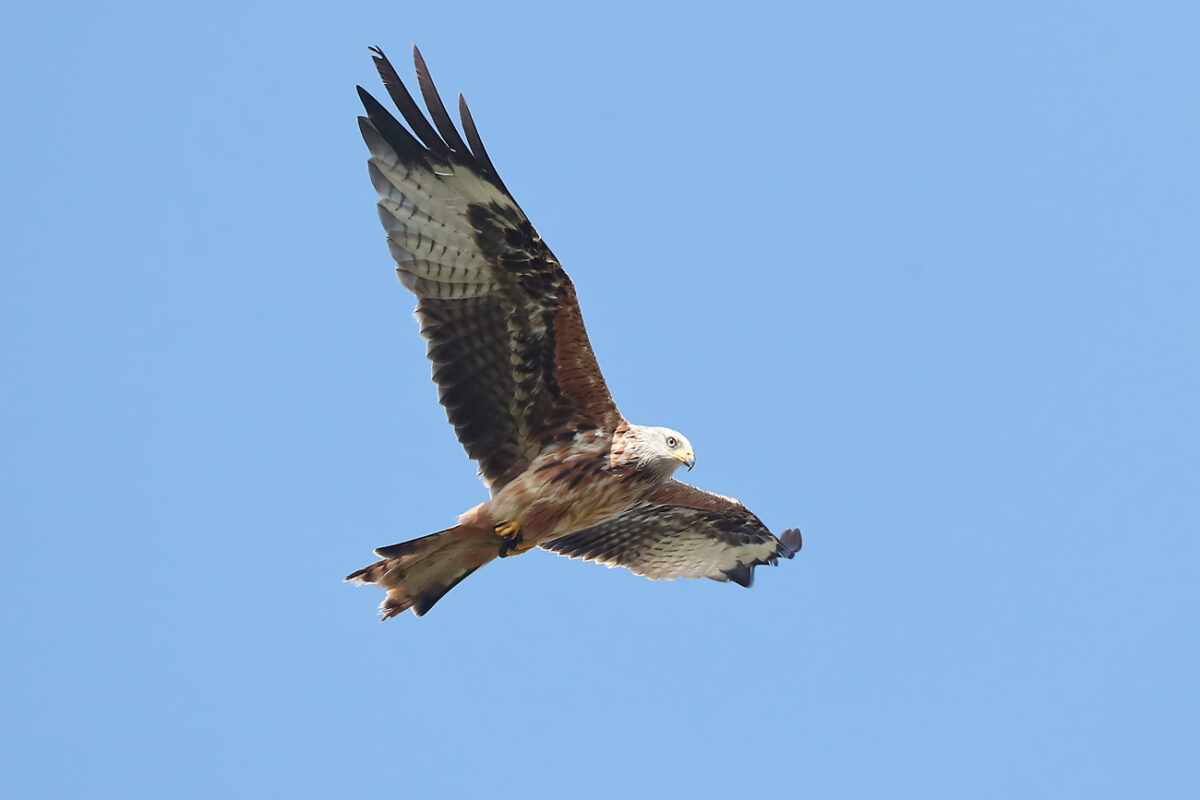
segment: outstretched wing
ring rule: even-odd
[[[799,529],[788,529],[777,539],[757,517],[736,500],[703,490],[673,479],[653,493],[647,500],[601,523],[543,544],[543,548],[569,557],[595,561],[612,566],[623,566],[650,579],[663,579],[708,577],[718,581],[733,581],[748,588],[752,583],[754,566],[764,564],[774,565],[778,558],[791,558],[800,548],[802,540]]]
[[[368,171],[379,196],[378,209],[401,282],[419,298],[416,312],[443,406],[469,456],[477,461],[486,484],[495,490],[525,469],[545,443],[561,432],[588,426],[612,430],[622,420],[599,369],[585,331],[573,284],[498,177],[461,95],[458,104],[468,145],[457,132],[430,78],[421,54],[413,47],[418,82],[433,124],[424,116],[382,52],[374,47],[374,60],[388,92],[412,132],[360,86],[358,90],[368,115],[358,120],[370,154]]]

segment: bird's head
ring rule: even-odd
[[[693,447],[687,438],[677,431],[664,427],[638,426],[638,454],[640,463],[662,470],[668,476],[680,466],[685,465],[690,469],[695,465],[695,457]]]

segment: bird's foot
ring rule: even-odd
[[[502,558],[512,555],[518,555],[528,551],[535,545],[531,542],[526,543],[520,531],[519,523],[512,520],[495,527],[495,532],[502,537],[498,555]]]

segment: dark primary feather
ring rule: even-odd
[[[463,145],[442,103],[418,49],[414,45],[414,58],[423,95],[435,118],[442,120],[438,125],[443,134],[439,135],[420,110],[401,79],[380,48],[370,47],[376,67],[390,96],[407,123],[428,149],[442,159],[449,158],[456,142],[458,155],[473,157],[478,173],[486,177],[507,195],[512,196],[501,180],[483,144],[462,93],[458,96],[460,116],[467,139],[470,143],[469,149]],[[434,112],[435,106],[441,112]],[[449,136],[443,139],[447,131]]]
[[[469,150],[462,140],[437,91],[424,60],[418,49],[414,44],[413,54],[419,85],[427,108],[443,139],[453,151],[468,154]]]
[[[418,82],[433,124],[426,119],[383,52],[373,47],[377,70],[411,133],[365,90],[359,89],[368,116],[359,123],[371,153],[370,173],[380,197],[380,214],[402,283],[419,297],[417,312],[442,402],[464,448],[478,462],[485,481],[495,490],[521,472],[553,434],[585,423],[613,428],[620,420],[589,345],[571,282],[497,175],[463,100],[459,103],[470,149],[459,135],[439,97],[420,53],[414,50]]]
[[[425,148],[371,95],[363,87],[357,86],[357,91],[361,101],[368,113],[368,118],[359,117],[360,131],[366,140],[372,133],[377,133],[399,154],[412,161],[420,163],[427,168],[432,169],[425,157]]]
[[[651,495],[649,499],[606,521],[541,545],[546,549],[566,556],[626,567],[638,574],[651,578],[706,577],[721,581],[732,581],[747,587],[753,583],[753,567],[764,564],[774,565],[779,558],[792,558],[799,546],[799,531],[792,529],[784,533],[785,542],[777,539],[756,516],[737,501],[673,480]]]
[[[500,178],[480,137],[464,96],[460,92],[459,97],[459,109],[464,131],[470,144],[470,148],[482,172],[507,195],[512,196]]]
[[[449,148],[425,118],[395,70],[379,48],[371,47],[374,62],[387,91],[406,121],[427,148],[439,157],[445,158],[450,155]]]

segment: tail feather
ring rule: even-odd
[[[450,590],[480,567],[498,555],[499,544],[492,530],[459,525],[452,528],[402,543],[380,548],[375,551],[383,559],[347,575],[346,580],[361,584],[377,584],[387,590],[387,596],[380,607],[382,618],[387,619],[411,608],[416,616],[423,615]]]
[[[417,552],[433,544],[433,540],[455,530],[451,528],[414,539],[387,546],[376,548],[373,553],[383,559],[396,559]]]

